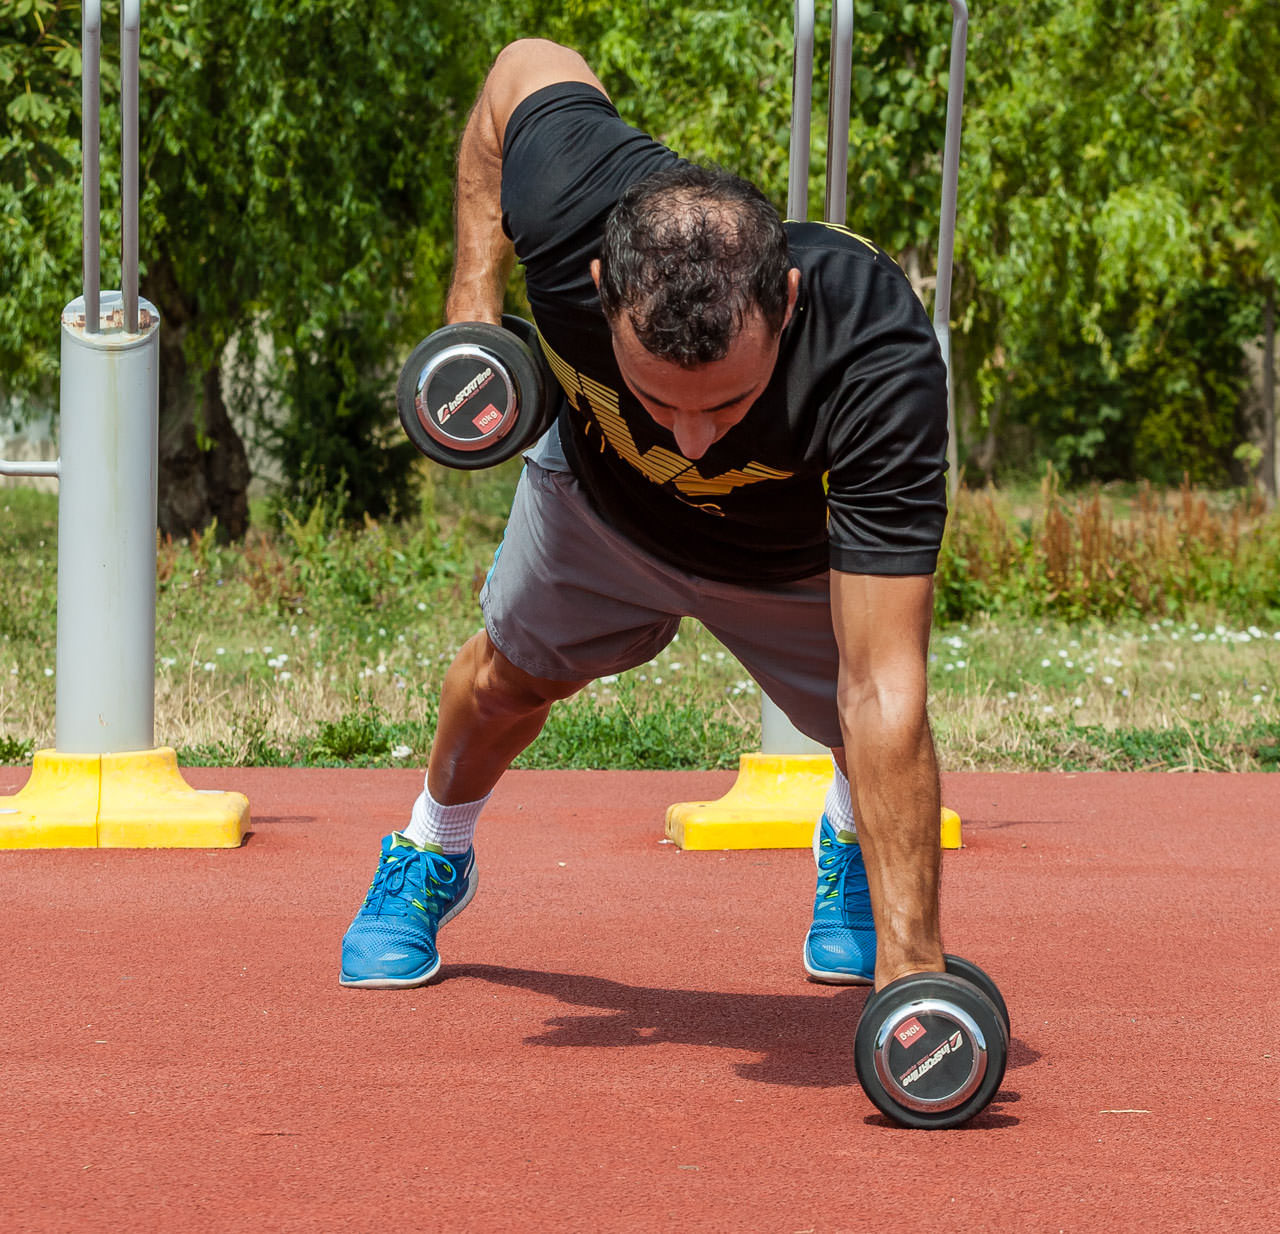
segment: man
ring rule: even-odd
[[[727,645],[799,729],[832,748],[837,773],[814,837],[819,881],[803,964],[811,980],[882,985],[908,973],[943,970],[938,914],[940,792],[925,703],[933,572],[945,518],[946,379],[930,323],[900,270],[868,241],[827,224],[784,224],[756,188],[726,173],[696,168],[619,119],[598,79],[577,52],[542,40],[520,40],[498,56],[463,133],[458,165],[456,268],[445,308],[448,321],[498,322],[513,260],[524,263],[529,298],[547,357],[566,395],[558,422],[528,455],[505,537],[481,597],[486,629],[464,645],[446,677],[425,788],[404,831],[385,838],[373,882],[343,941],[342,984],[388,988],[423,984],[438,971],[437,930],[467,905],[477,886],[472,840],[477,818],[500,775],[541,729],[551,705],[597,678],[647,662],[671,639],[682,616],[695,617]]]

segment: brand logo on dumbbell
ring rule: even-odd
[[[933,1068],[945,1057],[954,1051],[959,1049],[963,1041],[963,1034],[957,1031],[953,1034],[929,1056],[900,1076],[900,1083],[905,1087],[917,1081]]]
[[[435,414],[438,423],[443,424],[481,389],[494,379],[495,374],[492,368],[485,368],[463,387],[454,398],[439,407]]]

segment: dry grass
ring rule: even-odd
[[[1164,622],[1130,627],[990,622],[939,634],[934,643],[932,716],[941,755],[947,769],[1007,770],[1029,768],[1117,769],[1135,766],[1173,770],[1256,770],[1276,767],[1280,721],[1280,628],[1209,626]]]
[[[1064,498],[1049,479],[1034,506],[1018,511],[1007,494],[963,493],[955,510],[938,582],[940,618],[931,653],[932,714],[943,766],[952,769],[1153,767],[1257,770],[1280,765],[1277,665],[1280,661],[1280,526],[1253,503],[1184,490],[1164,495],[1141,489],[1123,503],[1097,492]],[[212,534],[158,546],[156,736],[192,762],[419,762],[429,746],[442,677],[455,649],[480,626],[475,597],[501,532],[505,499],[494,489],[466,489],[468,505],[451,505],[438,492],[415,525],[340,529],[320,510],[229,549]],[[526,765],[730,766],[759,743],[759,695],[740,668],[699,626],[686,622],[680,640],[650,664],[562,706]],[[0,761],[20,762],[53,741],[55,497],[6,489],[0,521],[0,558],[6,561],[6,589],[0,597]]]

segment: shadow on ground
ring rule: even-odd
[[[553,1016],[545,1021],[546,1031],[526,1038],[528,1044],[565,1047],[618,1048],[668,1043],[740,1050],[760,1057],[734,1065],[735,1074],[760,1083],[801,1087],[854,1087],[853,1042],[857,1022],[869,993],[869,987],[850,987],[822,995],[749,994],[643,987],[592,976],[473,964],[450,968],[446,981],[472,979],[529,990],[577,1007],[600,1009],[606,1014]],[[1041,1055],[1015,1037],[1010,1046],[1008,1070],[1033,1064]],[[1017,1101],[1018,1094],[1002,1091],[996,1100]],[[1005,1118],[987,1125],[1007,1125],[1018,1120]]]

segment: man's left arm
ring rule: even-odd
[[[927,660],[933,596],[932,575],[889,576],[831,572],[832,617],[840,655],[838,701],[859,836],[867,870],[878,937],[876,988],[909,973],[944,969],[939,922],[940,849],[940,790],[937,761],[927,715]]]

